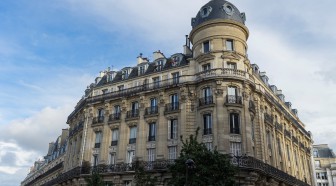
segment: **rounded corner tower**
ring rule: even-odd
[[[245,19],[246,21],[245,13],[241,13],[233,4],[227,1],[223,0],[211,0],[201,8],[195,17],[191,21],[192,29],[190,33],[190,40],[193,45],[192,51],[195,59],[202,54],[207,53],[213,53],[229,51],[234,51],[241,56],[246,57],[247,44],[246,44],[249,34],[248,28],[245,25]]]

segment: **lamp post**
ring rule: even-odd
[[[238,185],[240,186],[240,165],[242,164],[241,161],[242,160],[248,158],[246,155],[247,154],[240,155],[236,155],[232,153],[231,152],[232,162],[234,164],[238,163],[237,164],[238,168]],[[235,159],[236,161],[236,162],[234,161]]]
[[[190,170],[194,169],[195,168],[196,168],[195,162],[191,159],[187,159],[189,160],[186,160],[185,165],[186,163],[186,179],[185,186],[190,186],[191,184],[189,182],[189,176]],[[192,179],[191,182],[192,184]]]

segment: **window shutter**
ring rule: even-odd
[[[173,121],[169,120],[168,121],[168,139],[171,139],[171,122]]]

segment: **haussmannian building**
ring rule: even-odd
[[[222,0],[211,0],[198,11],[196,17],[191,20],[192,29],[185,42],[183,53],[177,53],[167,57],[160,51],[154,52],[150,61],[141,54],[137,57],[137,63],[133,66],[114,71],[107,67],[86,90],[84,95],[68,118],[69,132],[66,151],[61,174],[45,181],[42,185],[85,185],[84,177],[88,175],[87,166],[101,167],[100,172],[107,185],[111,183],[118,186],[125,185],[132,185],[134,171],[132,163],[136,159],[147,162],[146,168],[160,177],[158,185],[167,185],[167,181],[170,177],[166,170],[168,164],[178,157],[181,149],[180,136],[188,136],[195,133],[196,129],[200,127],[199,141],[204,143],[209,150],[216,147],[219,152],[236,156],[247,155],[242,159],[233,157],[232,162],[242,169],[236,179],[243,185],[270,185],[274,186],[301,185],[314,185],[311,157],[311,133],[306,131],[305,126],[298,117],[298,111],[292,108],[291,102],[285,102],[285,97],[281,90],[270,84],[267,75],[255,64],[251,63],[247,56],[249,31],[245,24],[245,14],[240,12],[232,3]],[[26,182],[21,185],[35,185]]]
[[[319,186],[336,186],[336,157],[333,151],[329,148],[327,144],[321,144],[319,145],[313,145],[313,150],[314,166],[316,185]]]

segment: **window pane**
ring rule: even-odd
[[[203,44],[203,49],[204,53],[206,53],[210,51],[210,45],[209,41],[205,41]]]
[[[231,51],[233,51],[233,40],[226,40],[226,50]]]

